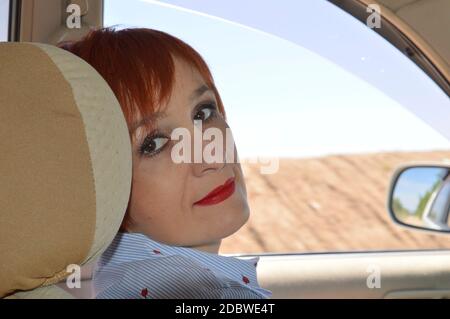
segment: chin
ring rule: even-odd
[[[239,204],[238,207],[233,207],[233,209],[229,209],[227,215],[221,217],[218,224],[218,228],[219,235],[217,239],[223,239],[232,235],[245,225],[249,218],[250,214],[249,206],[246,201]]]

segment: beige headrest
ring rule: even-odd
[[[82,265],[97,257],[109,244],[118,230],[127,206],[131,185],[131,148],[127,126],[119,105],[112,91],[98,73],[84,61],[70,53],[52,46],[33,43],[0,43],[0,243],[0,298],[22,291],[38,291],[43,295],[51,297],[52,285],[67,276],[66,267],[72,264]]]

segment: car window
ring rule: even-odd
[[[446,119],[450,118],[450,103],[447,95],[419,68],[393,46],[365,25],[326,1],[276,1],[277,10],[283,10],[284,21],[276,18],[281,12],[268,10],[269,1],[257,2],[249,24],[243,23],[246,10],[251,13],[252,6],[242,7],[235,1],[224,1],[212,8],[203,2],[204,10],[190,6],[196,1],[126,1],[110,0],[105,2],[104,26],[146,27],[165,31],[182,39],[199,51],[209,64],[224,103],[243,166],[251,212],[250,220],[240,231],[223,241],[222,253],[272,253],[428,249],[450,248],[448,237],[403,228],[394,224],[387,215],[386,200],[391,174],[398,165],[413,161],[437,161],[450,160],[450,127]]]
[[[8,39],[9,18],[9,0],[0,0],[0,41],[7,41]]]

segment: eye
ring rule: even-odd
[[[217,108],[215,104],[213,103],[209,103],[207,104],[203,104],[198,107],[196,112],[194,116],[194,120],[199,120],[203,122],[207,122],[208,121],[217,115]]]
[[[157,154],[162,151],[169,140],[167,137],[158,135],[154,135],[152,136],[147,136],[142,144],[140,148],[140,153],[143,155],[149,156],[153,156]]]

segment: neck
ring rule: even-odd
[[[218,254],[220,248],[221,242],[221,240],[218,240],[220,241],[208,243],[203,245],[192,246],[188,247],[191,248],[206,252],[216,254]]]

